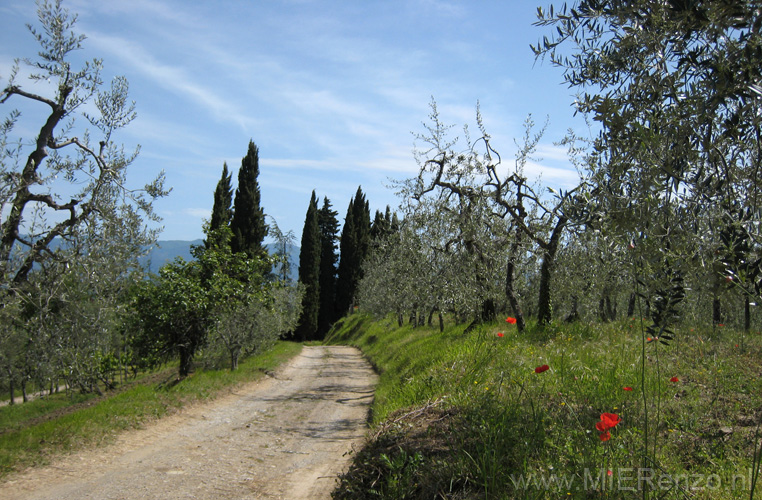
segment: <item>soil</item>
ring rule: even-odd
[[[339,346],[305,346],[302,353],[264,379],[241,387],[233,393],[207,404],[194,406],[139,430],[125,432],[111,445],[62,457],[50,465],[10,476],[0,487],[0,499],[245,499],[327,499],[336,485],[336,479],[347,467],[353,451],[361,446],[366,435],[368,413],[377,378],[370,366],[357,349]]]

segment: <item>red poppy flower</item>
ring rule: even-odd
[[[516,324],[517,321],[516,318],[512,317],[508,317],[507,319],[506,317],[506,322],[510,324]]]
[[[617,414],[611,413],[602,413],[600,417],[600,421],[596,423],[595,428],[601,433],[600,436],[601,441],[607,441],[611,438],[609,430],[613,428],[620,423],[621,419]]]
[[[621,419],[617,414],[611,413],[603,413],[600,417],[602,422],[609,428],[613,428],[620,423]]]
[[[675,382],[679,382],[679,381],[678,377],[674,376],[670,378],[670,382],[677,383]]]
[[[548,370],[549,368],[550,367],[546,364],[544,365],[542,365],[535,368],[535,373],[540,374],[538,373],[542,373]]]
[[[633,388],[628,386],[626,386],[622,388],[624,389],[622,390],[627,391],[633,391]]]
[[[500,332],[498,332],[497,335],[497,337],[504,337],[504,334]]]
[[[721,323],[720,323],[716,326],[720,327],[724,327],[726,325]]]

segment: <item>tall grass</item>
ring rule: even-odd
[[[398,498],[417,498],[450,490],[449,484],[458,484],[462,495],[475,498],[637,498],[645,491],[655,498],[749,498],[756,427],[762,415],[762,336],[756,334],[742,338],[741,332],[682,329],[671,347],[646,344],[646,376],[640,369],[642,342],[639,324],[632,320],[599,325],[554,325],[541,331],[530,327],[528,332],[519,336],[514,327],[502,322],[487,324],[465,335],[462,326],[450,325],[441,335],[437,329],[400,327],[390,321],[354,315],[333,332],[328,341],[355,344],[378,366],[381,376],[373,414],[381,439],[396,441],[376,450],[392,462],[395,448],[409,457],[418,455],[410,491]],[[446,439],[449,451],[426,454],[419,435],[414,441],[408,430],[401,431],[399,416],[427,406],[433,400],[443,401],[450,411],[431,418],[437,422],[427,434],[431,440]],[[622,418],[605,442],[596,426],[603,413],[616,413]],[[649,450],[643,449],[644,415],[649,411]],[[377,498],[393,498],[383,494],[383,477],[374,476]],[[356,470],[344,482],[364,477]],[[537,374],[534,369],[547,363],[550,369]],[[362,459],[367,465],[376,463],[366,453]],[[436,421],[447,416],[448,424]]]
[[[0,479],[16,469],[47,463],[53,456],[109,442],[119,431],[136,428],[175,411],[185,405],[212,399],[231,390],[238,385],[261,377],[265,370],[272,369],[301,350],[301,344],[280,341],[273,349],[242,362],[237,371],[221,370],[200,371],[178,382],[175,377],[176,369],[159,381],[146,384],[136,384],[120,393],[95,400],[86,396],[60,394],[19,405],[0,407]]]

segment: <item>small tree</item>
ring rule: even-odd
[[[284,233],[281,231],[275,219],[270,217],[269,233],[275,241],[276,246],[273,255],[275,258],[275,265],[279,268],[277,275],[280,281],[285,284],[292,281],[291,274],[291,267],[290,250],[295,246],[296,238],[292,229]]]
[[[261,297],[264,280],[263,275],[271,265],[270,260],[259,257],[250,258],[244,253],[233,253],[229,246],[230,228],[223,228],[207,234],[209,240],[219,243],[211,248],[197,247],[193,250],[195,260],[187,262],[180,258],[162,267],[155,280],[142,282],[137,285],[132,305],[137,317],[140,334],[136,340],[136,347],[143,356],[155,360],[176,356],[180,358],[179,374],[182,378],[190,373],[194,356],[207,342],[209,333],[222,315],[236,310],[242,305]],[[231,363],[236,367],[239,351],[231,352]]]
[[[230,370],[236,370],[241,356],[252,355],[270,348],[278,338],[296,328],[300,314],[303,289],[302,285],[284,284],[280,283],[270,285],[259,294],[252,295],[247,301],[239,303],[221,314],[211,334],[210,343],[212,348],[222,346],[230,359]]]

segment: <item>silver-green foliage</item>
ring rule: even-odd
[[[135,105],[129,98],[127,79],[120,76],[107,85],[101,79],[102,61],[95,59],[78,64],[72,54],[82,49],[85,36],[74,32],[77,18],[58,2],[39,1],[38,6],[38,26],[27,25],[41,47],[37,58],[16,60],[0,92],[0,103],[7,111],[0,127],[0,211],[4,215],[0,224],[0,280],[3,332],[0,336],[2,385],[23,384],[31,380],[41,385],[64,379],[72,386],[93,387],[112,376],[113,358],[122,358],[121,301],[132,271],[138,270],[137,257],[156,240],[157,231],[148,228],[145,221],[159,221],[151,206],[153,200],[166,194],[161,173],[147,185],[135,188],[128,183],[127,170],[137,157],[139,147],[129,151],[114,141],[115,133],[136,118]],[[38,109],[46,113],[36,125],[33,120]],[[31,138],[21,135],[28,130],[36,130]],[[19,109],[5,108],[15,104]]]
[[[304,292],[302,284],[273,283],[259,294],[249,297],[247,301],[236,304],[220,313],[210,332],[207,358],[212,364],[216,364],[223,358],[227,358],[231,370],[235,370],[241,358],[259,353],[271,347],[280,338],[284,337],[296,328],[301,311],[302,296]]]

